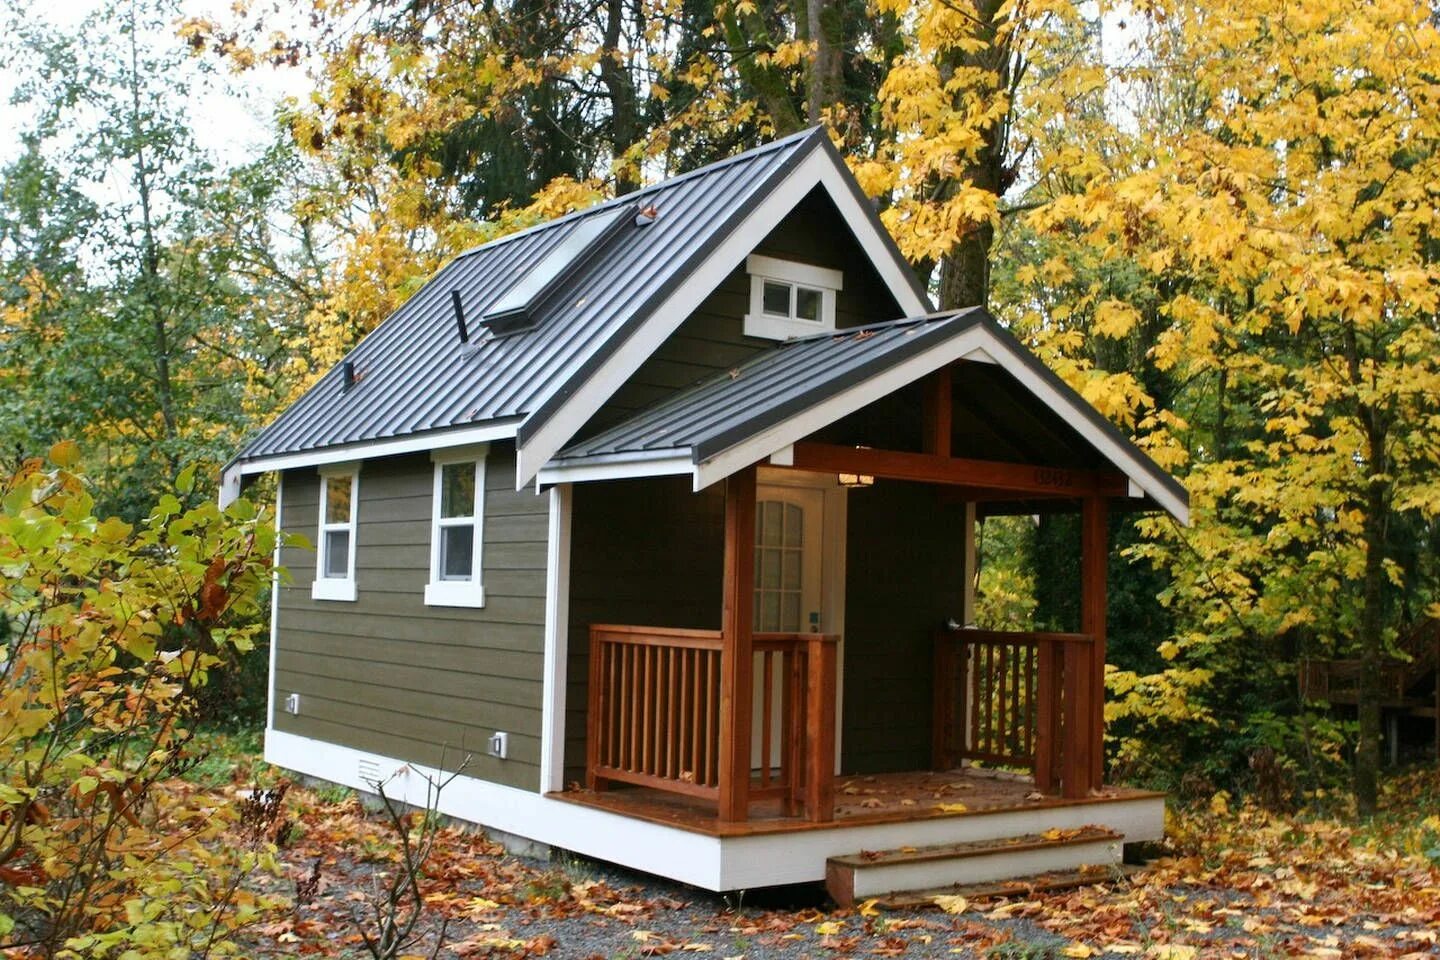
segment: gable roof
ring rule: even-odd
[[[1098,454],[1130,479],[1134,494],[1188,523],[1188,492],[981,308],[973,307],[783,342],[736,367],[657,403],[621,423],[561,451],[539,475],[542,482],[660,474],[692,474],[697,490],[748,464],[766,459],[820,428],[958,359],[969,359],[1001,367]]]
[[[344,362],[331,370],[243,448],[227,472],[257,472],[277,466],[450,445],[517,435],[523,453],[538,467],[553,451],[535,453],[528,445],[538,437],[542,446],[558,435],[555,421],[597,374],[614,380],[616,368],[606,364],[661,312],[664,335],[685,317],[675,315],[675,292],[683,290],[698,302],[715,285],[706,271],[735,269],[748,248],[730,262],[728,244],[764,208],[776,222],[803,197],[790,178],[803,168],[813,184],[824,182],[873,260],[902,307],[929,309],[926,296],[821,128],[814,128],[580,212],[492,241],[456,257],[345,357],[355,376],[347,390]],[[647,226],[628,224],[604,241],[533,310],[533,326],[520,334],[492,336],[477,321],[524,277],[591,220],[630,207],[656,206],[660,214]],[[458,291],[472,335],[469,345],[460,344],[450,299]],[[597,386],[608,397],[624,378]],[[567,432],[553,447],[571,439]]]

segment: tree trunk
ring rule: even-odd
[[[834,0],[805,0],[805,24],[809,35],[805,37],[816,45],[809,67],[807,81],[807,118],[812,125],[820,122],[825,109],[836,104],[841,98],[842,65],[840,52],[843,48],[843,29]]]
[[[785,72],[771,64],[763,65],[756,61],[755,53],[774,49],[768,30],[758,11],[753,10],[740,16],[732,3],[726,7],[722,19],[727,41],[735,58],[734,65],[743,82],[751,89],[770,118],[777,136],[783,136],[800,131],[805,125],[805,121],[793,102]]]
[[[633,77],[629,70],[620,47],[624,8],[622,0],[611,0],[608,4],[603,47],[599,64],[599,73],[608,93],[611,104],[609,123],[612,148],[617,160],[634,145],[640,134],[636,91]],[[641,186],[637,170],[622,162],[617,164],[615,193],[619,196],[634,192]]]
[[[1360,656],[1359,737],[1354,773],[1354,792],[1359,814],[1367,817],[1374,814],[1377,807],[1379,770],[1381,758],[1381,704],[1386,692],[1382,688],[1382,673],[1385,653],[1383,633],[1383,592],[1385,576],[1387,498],[1383,478],[1374,475],[1378,464],[1374,458],[1372,437],[1371,479],[1366,494],[1366,514],[1363,532],[1367,550],[1363,578],[1363,601],[1359,631]],[[1383,457],[1383,446],[1378,456]]]
[[[989,257],[995,234],[993,226],[979,223],[961,238],[941,262],[939,297],[941,310],[986,304],[988,299]],[[981,70],[996,77],[992,96],[1010,96],[1010,81],[1015,69],[1012,54],[1013,38],[998,42],[1004,5],[998,0],[972,0],[976,37],[986,43],[974,51],[955,49],[941,69],[951,75],[957,70]],[[979,131],[983,145],[958,179],[1000,197],[1008,186],[1004,162],[1009,124],[1001,120]],[[956,187],[952,184],[941,192],[952,193]]]

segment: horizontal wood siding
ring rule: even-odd
[[[843,674],[842,769],[847,775],[927,769],[931,761],[932,636],[948,617],[961,618],[964,580],[964,505],[940,499],[932,486],[880,480],[872,488],[852,492],[848,499],[845,633]]]
[[[281,556],[294,581],[281,590],[276,665],[276,702],[292,692],[301,694],[301,712],[295,717],[276,706],[275,725],[280,730],[409,761],[437,765],[442,753],[451,768],[469,753],[469,775],[525,789],[538,789],[548,500],[530,490],[515,492],[513,444],[493,444],[487,457],[483,557],[486,606],[482,609],[426,607],[423,590],[429,576],[433,467],[427,454],[368,461],[361,466],[356,559],[358,599],[354,603],[312,600],[310,593],[316,563],[313,549],[287,548]],[[315,540],[320,479],[312,468],[283,474],[283,528]],[[509,759],[501,762],[486,755],[487,738],[496,730],[509,732]]]
[[[774,346],[772,340],[744,336],[743,319],[749,308],[750,279],[742,262],[702,304],[608,401],[577,436],[583,438],[722,370],[729,370],[756,352]],[[844,273],[844,289],[837,295],[837,326],[846,327],[897,319],[901,310],[825,193],[817,187],[754,249],[755,253],[837,269]]]
[[[685,628],[720,629],[724,502],[720,486],[695,494],[687,477],[576,484],[572,502],[570,618],[565,761],[565,782],[583,781],[588,684],[589,626],[596,623]]]

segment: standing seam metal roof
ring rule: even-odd
[[[692,449],[696,461],[705,459],[764,429],[851,386],[872,373],[901,362],[974,327],[983,313],[977,307],[962,311],[872,325],[783,342],[736,367],[662,401],[600,434],[562,450],[554,459],[559,464],[585,458],[678,449]]]
[[[1006,351],[1071,402],[1071,412],[1117,442],[1139,468],[1159,482],[1180,502],[1188,503],[1188,491],[1033,354],[983,308],[972,308],[848,329],[842,332],[782,342],[734,368],[663,400],[595,436],[565,448],[552,459],[557,466],[665,451],[688,451],[694,463],[705,461],[870,377],[979,326],[992,337],[991,346]]]
[[[821,129],[789,137],[589,209],[493,241],[457,256],[347,355],[357,375],[352,389],[344,392],[341,365],[334,367],[245,447],[238,461],[523,417],[566,386],[560,378],[586,370],[586,362],[613,340],[623,339],[644,316],[656,295],[680,284],[717,239],[813,149],[830,143]],[[622,228],[537,310],[535,326],[525,332],[495,338],[477,322],[480,316],[584,220],[620,205],[654,205],[660,213],[652,224]],[[468,346],[458,342],[450,291],[459,290],[472,338]]]

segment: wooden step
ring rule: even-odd
[[[860,900],[900,892],[996,882],[1060,871],[1073,871],[1085,866],[1107,867],[1121,862],[1123,835],[1103,827],[1090,826],[997,839],[926,847],[908,847],[887,851],[867,851],[828,859],[825,879],[830,896],[843,907]]]
[[[1142,870],[1143,866],[1124,864],[1107,864],[1067,871],[1055,871],[1011,880],[944,887],[890,894],[873,899],[873,905],[880,909],[897,911],[922,909],[938,906],[936,898],[960,896],[968,900],[981,900],[991,898],[1028,897],[1038,894],[1114,882],[1124,879]]]

